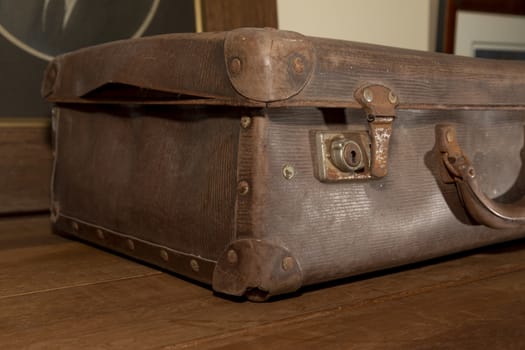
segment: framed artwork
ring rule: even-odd
[[[0,117],[44,116],[49,114],[49,107],[40,97],[40,85],[44,68],[54,56],[83,47],[111,41],[172,32],[192,32],[196,30],[195,9],[193,0],[72,0],[33,0],[29,1],[11,0],[0,0],[0,75]]]
[[[475,57],[511,59],[525,59],[525,1],[521,0],[440,0],[438,37],[437,42],[437,51]]]

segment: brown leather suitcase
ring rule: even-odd
[[[42,89],[43,97],[55,103],[53,120],[55,156],[52,190],[52,220],[58,230],[211,285],[216,292],[262,300],[274,295],[296,291],[302,286],[414,262],[524,236],[525,209],[518,202],[525,190],[521,150],[524,144],[525,66],[523,62],[484,60],[309,37],[297,33],[267,29],[239,29],[232,32],[166,35],[111,43],[60,56],[48,66]]]

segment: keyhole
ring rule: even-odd
[[[351,165],[356,165],[357,161],[356,163],[356,158],[357,154],[355,150],[352,150],[350,154],[351,156]]]
[[[354,142],[350,142],[345,146],[343,154],[344,160],[348,166],[353,167],[357,167],[361,164],[362,160],[362,154],[360,149],[358,145]]]

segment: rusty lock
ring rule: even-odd
[[[380,178],[386,176],[388,164],[389,143],[392,132],[392,125],[395,118],[395,109],[399,103],[397,95],[387,87],[378,84],[364,86],[355,92],[354,97],[367,113],[368,131],[353,132],[328,130],[317,131],[315,136],[317,149],[317,167],[316,177],[323,182],[332,182],[362,179]]]

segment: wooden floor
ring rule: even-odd
[[[0,349],[241,349],[525,349],[525,241],[519,241],[428,263],[348,280],[305,290],[296,296],[261,304],[226,299],[216,296],[207,288],[87,245],[52,234],[46,217],[27,217],[12,219],[0,219]]]

